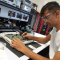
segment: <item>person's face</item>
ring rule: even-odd
[[[56,14],[56,11],[52,12],[49,12],[47,9],[44,13],[43,20],[44,18],[44,22],[48,24],[50,28],[56,25],[57,21],[57,18],[55,12]]]

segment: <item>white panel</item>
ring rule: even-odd
[[[0,5],[1,10],[0,13],[0,17],[6,17],[6,18],[18,20],[28,22],[29,16],[29,15],[23,13],[12,9],[8,8],[4,6]],[[8,16],[8,12],[10,11],[15,12],[15,17],[14,17],[10,16],[12,17]],[[21,18],[17,18],[17,13],[22,14],[22,18],[20,19]],[[25,19],[23,19],[24,14],[26,17],[27,15],[27,20]]]

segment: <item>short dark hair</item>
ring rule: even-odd
[[[60,6],[59,3],[55,2],[57,1],[51,1],[53,2],[48,2],[47,4],[43,6],[40,13],[41,17],[44,15],[45,10],[53,11],[60,10]]]

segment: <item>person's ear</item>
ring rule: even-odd
[[[59,15],[59,10],[57,10],[56,12],[56,16],[58,19]]]

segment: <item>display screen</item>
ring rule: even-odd
[[[8,0],[12,2],[15,0]]]
[[[30,1],[28,0],[24,0],[27,2],[30,4]]]
[[[28,6],[25,5],[24,8],[24,10],[28,11]]]
[[[31,10],[31,8],[26,5],[24,6],[24,10],[30,12]]]

